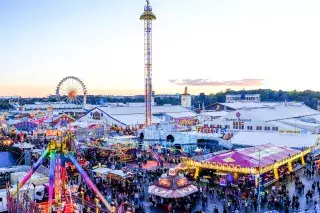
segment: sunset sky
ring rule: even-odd
[[[150,0],[157,18],[153,26],[153,88],[156,93],[182,93],[184,86],[188,86],[191,93],[196,94],[200,92],[211,93],[227,89],[258,88],[267,88],[289,90],[303,90],[307,89],[320,90],[319,76],[320,70],[320,0],[315,0]],[[67,76],[76,76],[84,82],[90,94],[142,94],[144,89],[143,24],[139,19],[146,0],[0,0],[0,95],[45,96],[55,93],[55,89],[60,80]]]

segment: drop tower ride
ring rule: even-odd
[[[152,108],[151,110],[152,102],[152,21],[157,19],[155,15],[152,11],[149,0],[146,0],[146,5],[145,5],[143,14],[140,16],[140,20],[144,20],[144,66],[145,98],[145,125],[146,127],[152,124]]]

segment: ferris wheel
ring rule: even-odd
[[[78,78],[73,76],[69,76],[62,79],[57,86],[56,91],[56,96],[58,97],[59,101],[64,101],[68,103],[81,104],[85,105],[86,104],[87,94],[87,90],[85,84]]]

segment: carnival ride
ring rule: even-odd
[[[168,173],[161,176],[155,184],[148,187],[148,191],[150,194],[158,196],[164,198],[178,198],[185,197],[191,194],[193,194],[199,191],[197,187],[194,185],[186,178],[180,175],[178,175],[178,173],[176,169],[171,168]]]
[[[56,91],[56,96],[57,96],[59,100],[65,101],[68,103],[72,103],[82,105],[80,104],[84,105],[86,104],[87,96],[87,90],[85,84],[78,78],[73,76],[69,76],[62,79],[57,86]],[[80,96],[83,96],[82,101],[81,103],[81,100]]]
[[[152,124],[152,119],[151,121],[152,115],[151,109],[152,101],[152,21],[157,19],[156,18],[156,17],[152,10],[149,0],[146,0],[146,5],[145,5],[143,14],[140,16],[140,20],[144,20],[144,64],[145,64],[144,68],[145,90],[145,111],[146,115],[145,120],[145,125],[148,126]]]
[[[51,140],[46,150],[42,154],[36,163],[32,167],[31,169],[21,181],[17,186],[17,190],[12,193],[8,189],[8,212],[26,212],[30,213],[47,212],[51,213],[54,212],[74,212],[72,198],[68,189],[67,188],[67,182],[66,163],[71,162],[79,172],[83,179],[94,192],[96,196],[104,205],[109,212],[115,212],[115,207],[112,207],[97,188],[83,169],[77,161],[73,154],[72,150],[70,150],[70,144],[72,139],[71,134],[67,134],[63,140],[56,140],[58,141]],[[19,191],[27,182],[40,166],[43,162],[48,156],[50,160],[49,173],[49,188],[48,203],[42,203],[36,207],[32,209],[31,201],[27,211],[19,210],[16,209],[21,208],[15,204],[19,202]]]

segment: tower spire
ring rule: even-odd
[[[145,90],[145,124],[146,126],[151,125],[152,121],[151,120],[152,114],[151,110],[152,94],[152,21],[156,19],[155,15],[152,11],[149,0],[146,0],[146,5],[145,5],[143,14],[140,16],[140,20],[144,20],[144,68]]]

